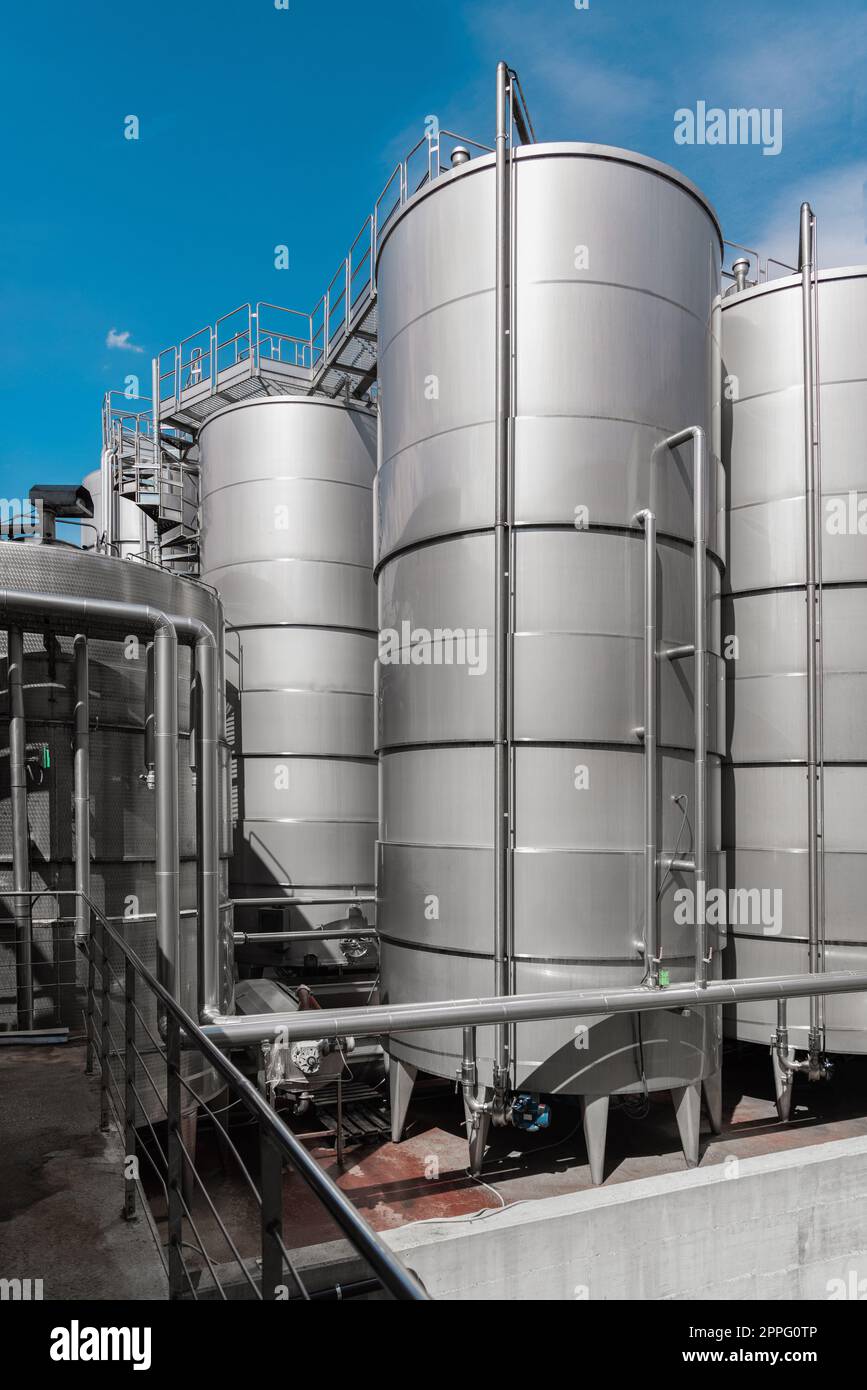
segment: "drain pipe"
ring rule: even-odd
[[[197,940],[197,998],[200,1018],[207,1020],[218,1015],[220,1007],[219,954],[220,917],[219,909],[220,783],[219,748],[219,662],[215,636],[203,622],[199,627],[195,645],[195,666],[196,674],[195,703],[197,864],[197,901],[199,916]]]
[[[9,742],[13,864],[13,888],[29,895],[31,887],[27,794],[26,745],[26,724],[23,685],[23,633],[21,628],[13,627],[8,630],[8,659],[7,663],[10,707]],[[19,1029],[26,1032],[33,1030],[32,925],[32,905],[30,896],[15,898],[17,1016]]]
[[[694,684],[694,849],[692,859],[669,860],[665,866],[693,870],[695,877],[695,982],[700,987],[707,986],[709,959],[705,906],[707,874],[707,614],[706,571],[707,565],[706,510],[708,460],[706,433],[701,427],[691,426],[665,439],[654,450],[654,457],[663,449],[674,449],[690,441],[693,448],[693,573],[694,639],[693,644],[663,651],[659,655],[669,660],[692,654],[695,661]]]
[[[495,611],[494,806],[494,992],[500,996],[511,993],[509,869],[511,842],[510,796],[509,701],[511,626],[510,523],[510,321],[508,271],[510,250],[509,205],[509,160],[507,122],[509,75],[507,65],[501,61],[497,65],[495,167],[496,191],[495,222]],[[495,1030],[493,1087],[503,1106],[511,1071],[510,1030],[504,1023]]]
[[[89,940],[90,912],[87,900],[91,893],[90,850],[90,717],[88,640],[84,634],[77,634],[73,644],[75,670],[74,752],[75,879],[76,887],[76,916],[75,941],[79,946]]]
[[[644,948],[647,982],[658,988],[661,951],[659,909],[657,880],[658,836],[657,798],[658,794],[657,673],[657,648],[656,517],[652,510],[646,509],[636,514],[632,523],[643,526],[645,538],[644,629],[644,727],[639,732],[643,738],[645,761],[645,797],[644,818],[645,840],[644,893]]]
[[[818,546],[816,464],[813,290],[814,260],[814,218],[810,204],[804,201],[800,210],[799,266],[801,272],[802,310],[806,542],[807,674],[808,906],[808,957],[811,974],[821,970],[820,947],[821,923],[820,850],[823,832],[819,806],[819,769],[818,668],[819,648],[817,552]],[[808,1045],[811,1073],[821,1072],[823,1047],[820,1000],[811,996]]]
[[[375,1005],[317,1011],[316,1032],[318,1037],[366,1037],[442,1028],[469,1027],[565,1018],[581,1018],[618,1013],[640,1013],[662,1009],[705,1008],[745,1002],[807,997],[821,989],[826,994],[867,993],[867,972],[837,971],[825,974],[820,982],[811,974],[678,984],[657,991],[646,986],[487,997],[394,1005]],[[284,1045],[309,1038],[310,1020],[303,1012],[284,1012],[254,1015],[224,1015],[200,1030],[220,1047],[247,1047],[279,1035]]]

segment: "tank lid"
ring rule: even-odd
[[[679,186],[699,203],[713,220],[722,251],[723,235],[720,220],[713,205],[703,192],[689,178],[673,167],[646,155],[623,148],[588,142],[548,142],[519,146],[514,152],[516,159],[585,158],[632,165],[646,170]],[[489,153],[456,165],[419,189],[390,219],[377,246],[377,258],[393,229],[411,207],[456,179],[472,176],[495,165],[496,155]]]

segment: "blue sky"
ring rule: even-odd
[[[0,291],[3,307],[0,496],[21,496],[37,480],[77,481],[98,462],[101,395],[137,371],[148,394],[151,355],[244,301],[261,299],[309,310],[321,294],[396,162],[422,132],[425,115],[486,142],[492,138],[494,63],[502,56],[519,70],[539,138],[587,140],[632,147],[678,166],[703,188],[721,215],[726,236],[789,259],[793,254],[798,202],[809,196],[820,214],[820,251],[824,265],[867,262],[867,13],[862,0],[833,0],[818,7],[755,0],[724,5],[640,0],[591,0],[584,11],[571,0],[513,0],[482,4],[289,0],[285,11],[269,0],[81,4],[45,0],[4,14],[1,92],[3,201],[0,207]],[[702,100],[708,105],[782,108],[783,150],[769,158],[756,146],[676,146],[673,112]],[[124,118],[133,113],[140,121],[139,141],[124,140]],[[274,269],[276,244],[289,246],[289,270]],[[129,345],[108,348],[111,329]]]

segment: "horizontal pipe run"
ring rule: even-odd
[[[235,908],[258,907],[270,907],[311,906],[373,904],[377,901],[375,894],[360,894],[356,895],[341,895],[315,896],[287,895],[268,897],[233,898],[232,904]]]
[[[296,941],[323,941],[365,938],[378,938],[378,931],[375,927],[365,926],[357,928],[347,927],[278,932],[234,932],[235,945],[280,943]]]
[[[685,872],[690,873],[695,872],[695,862],[693,858],[689,857],[679,857],[673,858],[666,856],[661,856],[658,860],[658,865],[667,871]]]
[[[499,1025],[521,1022],[709,1006],[764,1000],[867,991],[867,972],[837,971],[819,977],[810,974],[673,985],[660,989],[639,986],[615,990],[567,991],[389,1006],[374,1006],[317,1011],[315,1027],[316,1037],[375,1036],[438,1028]],[[249,1046],[278,1035],[284,1045],[310,1037],[310,1014],[296,1012],[222,1017],[201,1029],[204,1035],[220,1047]]]

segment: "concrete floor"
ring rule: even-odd
[[[166,1283],[146,1219],[129,1226],[121,1218],[121,1147],[117,1136],[98,1131],[98,1081],[83,1074],[83,1049],[71,1045],[53,1048],[0,1048],[0,1277],[44,1278],[46,1298],[164,1298]],[[375,1228],[382,1230],[592,1189],[576,1103],[555,1103],[552,1129],[537,1134],[494,1129],[481,1182],[469,1176],[460,1098],[440,1083],[419,1084],[403,1143],[380,1142],[348,1149],[341,1167],[329,1139],[314,1134],[315,1116],[293,1121],[293,1128]],[[798,1077],[792,1122],[781,1126],[774,1108],[770,1064],[766,1048],[730,1046],[724,1064],[724,1130],[716,1137],[703,1122],[701,1167],[867,1135],[867,1059],[840,1058],[832,1083],[811,1085]],[[606,1187],[685,1171],[668,1094],[654,1097],[644,1118],[613,1106],[609,1126]],[[200,1122],[196,1164],[243,1260],[259,1255],[259,1210],[231,1155],[220,1149],[206,1119]],[[298,1175],[287,1170],[284,1183],[284,1228],[287,1244],[298,1250],[334,1240],[338,1232]],[[191,1197],[198,1233],[215,1264],[232,1267],[234,1258],[199,1189]],[[257,1164],[256,1131],[234,1105],[232,1141],[255,1177]],[[155,1221],[165,1239],[163,1201],[158,1189],[152,1195]],[[198,1257],[191,1248],[185,1256],[194,1271]]]
[[[577,1104],[563,1101],[555,1106],[553,1127],[546,1133],[531,1134],[511,1129],[493,1130],[481,1182],[468,1174],[461,1101],[449,1087],[419,1083],[402,1144],[380,1142],[348,1149],[341,1168],[330,1140],[312,1137],[314,1121],[309,1115],[290,1123],[375,1229],[383,1230],[592,1189]],[[776,1117],[768,1050],[749,1046],[728,1050],[724,1068],[724,1130],[715,1137],[703,1117],[700,1167],[823,1144],[828,1140],[867,1136],[867,1059],[840,1059],[834,1081],[824,1086],[797,1079],[792,1121],[783,1126]],[[686,1171],[670,1100],[664,1092],[653,1099],[645,1118],[632,1118],[624,1108],[611,1109],[605,1187]],[[247,1186],[238,1179],[233,1160],[222,1157],[204,1125],[200,1125],[196,1164],[244,1259],[259,1254],[259,1213]],[[339,1233],[301,1179],[289,1170],[284,1178],[284,1235],[295,1250],[334,1241]],[[214,1263],[232,1265],[232,1256],[198,1191],[192,1204],[198,1230]],[[242,1124],[233,1131],[233,1141],[253,1174],[256,1166],[255,1131]],[[154,1213],[162,1230],[164,1214],[160,1194],[154,1193]]]
[[[70,1043],[63,1046],[0,1047],[0,1278],[42,1279],[45,1300],[165,1299],[166,1283],[149,1221],[143,1217],[130,1224],[121,1217],[123,1147],[114,1129],[102,1134],[99,1129],[99,1079],[84,1075],[84,1045]]]

